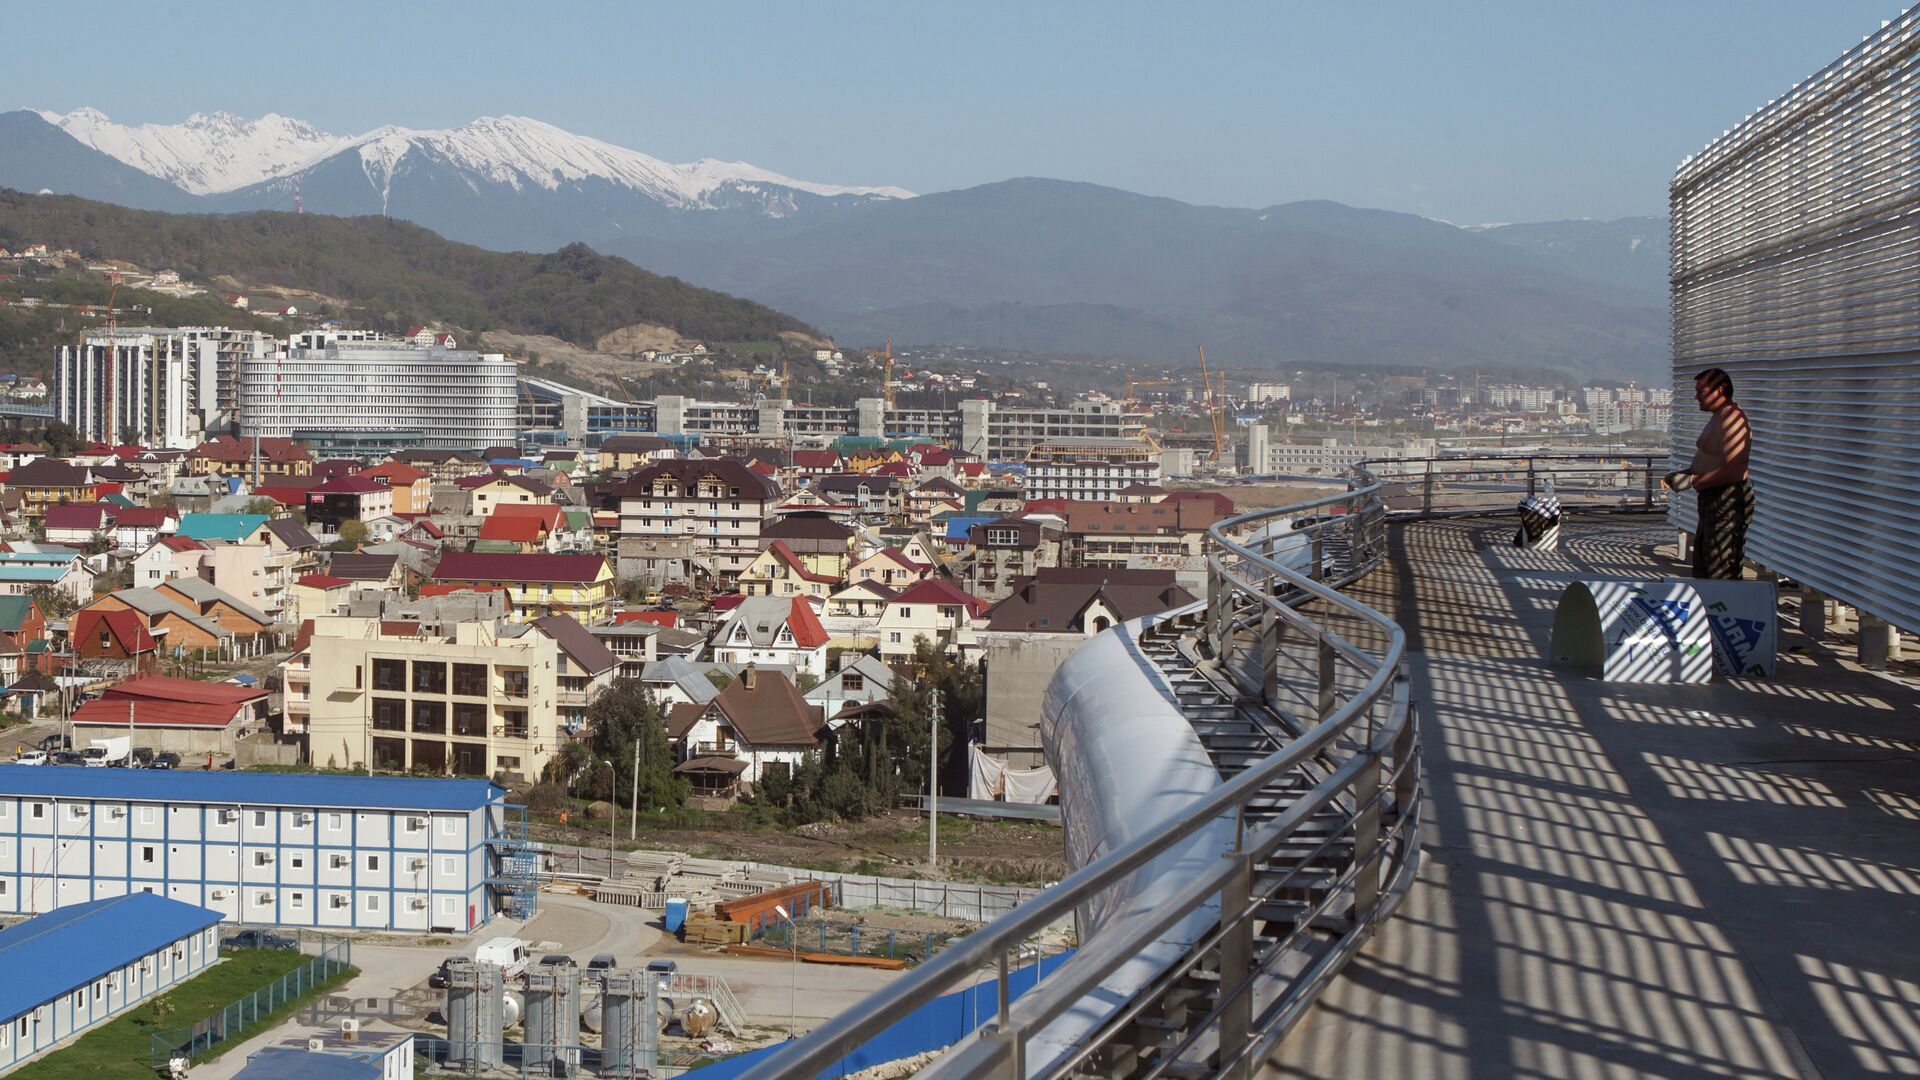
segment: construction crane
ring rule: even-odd
[[[891,340],[889,336],[885,341],[884,355],[884,369],[883,396],[886,408],[890,413],[894,408],[894,389],[893,378],[894,356],[891,346]]]
[[[1225,403],[1224,373],[1222,373],[1221,391],[1216,399],[1214,384],[1208,369],[1203,345],[1197,347],[1205,397],[1205,406],[1211,427],[1215,450],[1215,461],[1217,465],[1224,460],[1225,435],[1222,413]]]
[[[111,270],[108,274],[110,290],[106,308],[106,320],[107,358],[103,407],[107,415],[102,418],[110,428],[115,394],[114,384],[117,356],[117,343],[114,336],[117,329],[116,303],[118,290],[123,280],[122,274]],[[86,344],[86,334],[82,331],[78,352],[84,356]],[[113,443],[116,432],[108,431],[105,442]]]
[[[1173,385],[1179,382],[1179,380],[1169,378],[1153,379],[1139,379],[1129,374],[1127,378],[1127,404],[1133,404],[1136,399],[1136,388],[1141,387],[1154,386]]]

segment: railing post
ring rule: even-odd
[[[1425,464],[1425,476],[1423,490],[1423,515],[1430,516],[1432,512],[1435,492],[1435,483],[1434,462],[1430,457]]]
[[[1535,462],[1531,457],[1527,461],[1527,494],[1530,498],[1536,494]]]
[[[1316,635],[1317,651],[1317,719],[1324,720],[1334,712],[1337,701],[1337,653],[1323,632]]]
[[[1370,745],[1362,751],[1369,759],[1368,767],[1359,772],[1353,783],[1352,797],[1355,808],[1353,923],[1356,930],[1364,936],[1369,933],[1378,906],[1381,864],[1379,845],[1381,831],[1380,782],[1381,763],[1378,749]]]
[[[1251,1075],[1245,1052],[1251,1036],[1253,997],[1251,981],[1253,969],[1253,918],[1250,912],[1252,897],[1252,862],[1236,842],[1236,850],[1224,856],[1234,862],[1233,871],[1222,886],[1219,896],[1222,920],[1229,923],[1220,945],[1220,993],[1234,995],[1220,1004],[1218,1059],[1226,1067],[1220,1075],[1235,1080],[1244,1080]]]

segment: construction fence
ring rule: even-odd
[[[277,1010],[301,998],[351,965],[351,941],[301,934],[302,952],[311,946],[317,949],[310,959],[293,970],[189,1025],[157,1030],[150,1035],[150,1066],[164,1071],[171,1060],[181,1057],[191,1060],[213,1048],[243,1035]]]

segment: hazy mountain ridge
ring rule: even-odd
[[[0,181],[26,190],[72,191],[133,206],[225,212],[293,209],[296,191],[309,213],[389,216],[494,250],[548,251],[578,240],[692,282],[790,311],[850,343],[974,344],[1075,354],[1183,355],[1202,342],[1224,362],[1278,366],[1291,362],[1557,366],[1592,375],[1647,375],[1664,368],[1668,354],[1665,223],[1658,218],[1537,223],[1465,228],[1413,215],[1310,200],[1255,209],[1205,207],[1088,184],[1028,178],[903,199],[875,190],[804,184],[739,163],[704,161],[681,167],[522,118],[481,121],[452,133],[375,132],[288,173],[226,192],[194,197],[64,135],[35,113],[0,114]]]

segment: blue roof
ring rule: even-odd
[[[944,537],[947,541],[966,540],[973,525],[998,520],[1007,515],[1001,514],[955,514],[944,518],[946,529]]]
[[[270,1047],[251,1054],[242,1069],[235,1075],[234,1080],[377,1080],[383,1075],[382,1066],[361,1058],[282,1047]]]
[[[0,984],[0,1021],[7,1021],[124,966],[168,944],[221,922],[221,913],[154,894],[136,893],[63,907],[0,931],[0,968],[9,974]]]
[[[18,565],[0,562],[0,580],[29,582],[52,583],[57,582],[70,571],[65,565],[57,567]]]
[[[210,513],[195,512],[184,515],[180,520],[177,535],[190,539],[239,541],[249,536],[269,519],[268,515],[247,514]]]
[[[160,770],[88,769],[58,766],[0,765],[0,795],[88,798],[112,801],[196,802],[269,806],[410,810],[473,810],[501,798],[505,790],[487,780],[304,774]]]

